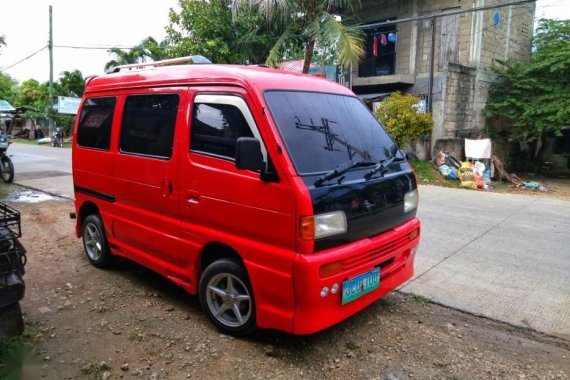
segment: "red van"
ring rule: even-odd
[[[310,334],[334,325],[366,307],[411,278],[421,227],[416,215],[418,196],[415,176],[403,153],[362,102],[348,88],[320,78],[257,66],[193,65],[165,66],[170,60],[136,68],[124,67],[88,82],[74,129],[73,160],[77,236],[82,238],[88,260],[96,267],[108,267],[116,256],[128,258],[159,273],[192,294],[197,294],[208,318],[224,333],[242,336],[259,328],[276,329],[295,334]]]

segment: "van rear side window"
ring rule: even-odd
[[[127,97],[124,109],[121,132],[120,146],[121,152],[163,158],[170,158],[172,154],[174,132],[179,103],[179,96],[176,94],[163,94],[159,95],[136,95]]]
[[[77,135],[77,142],[79,146],[90,148],[105,150],[109,150],[112,123],[116,99],[115,97],[102,97],[100,98],[89,98],[84,102],[80,117]]]

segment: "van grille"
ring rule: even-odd
[[[395,261],[396,256],[400,255],[403,249],[409,242],[409,238],[407,234],[398,238],[399,239],[392,240],[372,250],[358,254],[342,261],[343,270],[349,270],[367,264],[373,263],[375,266],[379,264],[382,269],[389,266]]]

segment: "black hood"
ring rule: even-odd
[[[393,164],[391,170],[382,177],[373,178],[369,180],[362,179],[337,183],[323,186],[314,187],[314,177],[304,177],[311,196],[315,215],[339,210],[345,212],[347,219],[347,233],[316,240],[315,245],[315,252],[356,241],[360,239],[374,236],[399,225],[416,216],[416,208],[404,214],[404,197],[407,192],[417,189],[415,178],[407,162]]]

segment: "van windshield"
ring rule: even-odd
[[[303,175],[317,174],[329,171],[348,161],[360,162],[381,161],[389,157],[395,143],[363,103],[355,97],[325,93],[277,90],[265,92],[265,99],[298,174]]]

